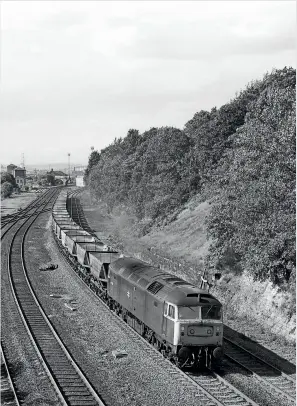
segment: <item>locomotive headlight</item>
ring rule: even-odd
[[[220,331],[220,327],[216,327],[216,331]]]
[[[184,331],[185,330],[184,326],[181,326],[181,331]]]

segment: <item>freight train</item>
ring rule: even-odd
[[[107,246],[97,238],[84,230],[72,220],[66,209],[66,192],[60,194],[53,209],[52,218],[54,233],[60,245],[64,249],[76,270],[84,280],[110,308],[175,364],[180,367],[197,367],[201,366],[212,367],[214,363],[219,363],[223,354],[223,320],[221,303],[206,290],[200,289],[188,282],[137,259],[124,256]]]

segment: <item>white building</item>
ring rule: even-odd
[[[75,178],[75,182],[76,186],[80,187],[84,187],[85,186],[84,177],[85,170],[87,169],[87,166],[81,166],[79,167],[74,167],[74,169],[72,173],[72,177]]]

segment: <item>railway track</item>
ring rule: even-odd
[[[3,406],[7,405],[14,406],[20,406],[20,403],[18,399],[17,392],[12,375],[10,373],[8,366],[8,362],[5,353],[5,351],[1,343],[1,405]]]
[[[11,230],[13,226],[19,222],[21,220],[25,220],[29,218],[35,212],[39,212],[37,211],[42,210],[42,205],[46,200],[51,198],[52,195],[57,192],[51,190],[47,190],[47,191],[29,204],[26,208],[11,216],[10,218],[3,221],[1,220],[1,239]],[[44,210],[47,211],[51,210],[51,208],[48,208]]]
[[[141,348],[147,353],[149,354],[150,358],[155,359],[158,364],[163,363],[165,368],[180,381],[181,385],[186,386],[189,391],[191,391],[198,401],[205,406],[259,406],[224,379],[218,375],[209,371],[207,374],[201,375],[197,375],[189,373],[185,373],[179,369],[167,359],[161,356],[160,352],[150,344],[142,337],[130,326],[123,322],[122,318],[111,311],[111,315],[124,324],[128,334],[134,342],[136,341]],[[71,266],[75,275],[79,278],[80,282],[87,286],[95,297],[107,308],[109,307],[106,304],[85,282],[82,275],[73,267],[74,264],[65,252],[61,243],[54,234],[59,250],[67,263]]]
[[[10,245],[9,250],[8,271],[13,295],[23,322],[36,352],[43,365],[45,371],[60,400],[61,405],[74,405],[79,406],[104,405],[99,396],[75,362],[69,352],[60,339],[43,310],[34,293],[27,276],[26,264],[24,258],[24,241],[28,231],[38,216],[46,210],[49,203],[43,199],[39,208],[37,202],[34,206],[37,212],[29,214],[15,232]]]
[[[257,356],[253,354],[236,343],[224,337],[225,357],[250,373],[267,386],[279,394],[285,397],[290,401],[295,402],[296,396],[296,381],[288,375]]]
[[[15,222],[20,219],[27,216],[27,214],[37,203],[38,205],[38,201],[44,197],[40,196],[37,196],[34,200],[27,205],[24,209],[20,209],[16,212],[12,214],[8,214],[3,216],[1,216],[1,225],[2,227],[12,222]],[[50,193],[50,191],[47,192]]]
[[[290,401],[295,403],[296,391],[296,384],[295,380],[275,367],[246,350],[242,347],[228,339],[224,337],[225,345],[225,354],[226,358],[243,368],[267,386]],[[231,385],[219,375],[213,372],[209,372],[202,374],[196,374],[187,373],[188,377],[194,381],[207,391],[211,390],[215,400],[221,402],[218,404],[223,404],[236,405],[255,405],[255,403]],[[77,198],[79,192],[75,192],[70,196],[71,212],[74,216],[73,218],[83,229],[85,223],[81,219],[84,215],[78,199]],[[64,255],[63,247],[60,244],[60,249]],[[85,231],[89,231],[89,226],[87,225],[88,229]],[[72,266],[74,265],[69,261]]]

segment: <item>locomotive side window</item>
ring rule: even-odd
[[[165,303],[164,310],[164,315],[167,315],[168,309],[168,305],[169,304]]]
[[[168,314],[169,317],[174,318],[175,318],[175,310],[173,306],[171,305],[169,305]]]

